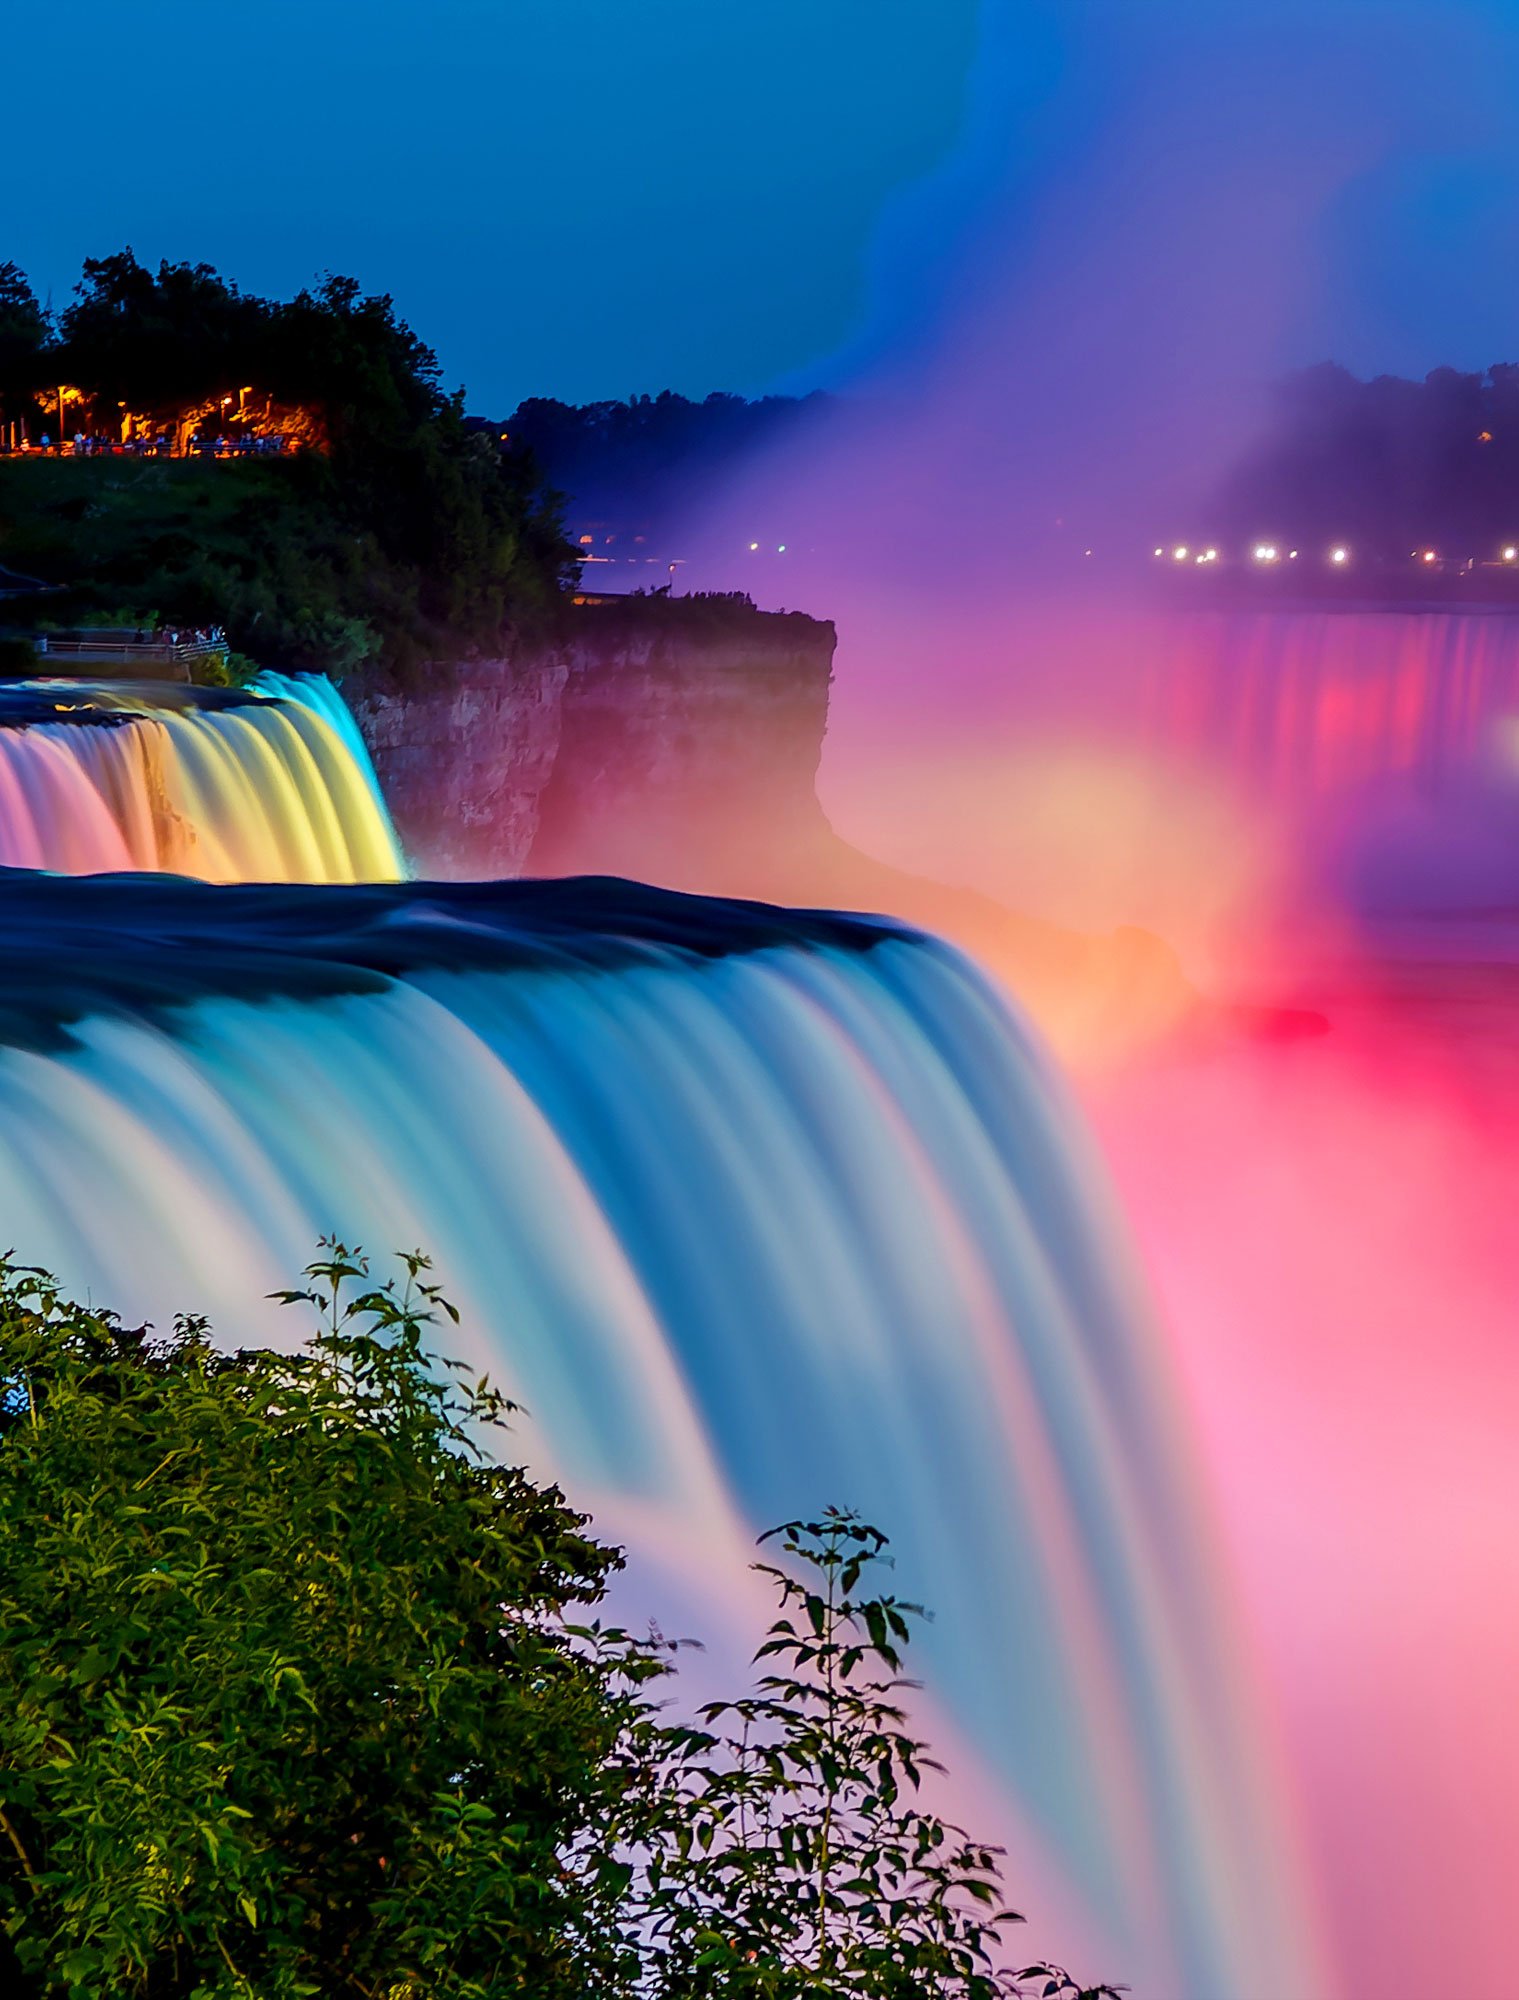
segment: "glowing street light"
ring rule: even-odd
[[[1258,563],[1267,564],[1275,563],[1279,558],[1279,553],[1276,546],[1262,543],[1256,546],[1254,553],[1254,558]]]
[[[1343,566],[1349,562],[1349,551],[1344,547],[1335,547],[1331,552],[1330,561],[1337,566]]]
[[[1184,545],[1179,545],[1173,550],[1174,559],[1178,562],[1183,562],[1187,560],[1189,553],[1189,549]]]
[[[1507,563],[1513,563],[1519,560],[1519,547],[1509,546],[1503,550],[1503,560]]]
[[[752,541],[749,545],[749,549],[752,553],[758,551],[759,545],[757,541]]]
[[[1427,550],[1423,552],[1422,560],[1426,565],[1435,563],[1438,559],[1437,552],[1433,550]]]

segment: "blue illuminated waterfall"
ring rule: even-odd
[[[290,1337],[276,1308],[250,1305],[292,1278],[326,1231],[377,1250],[424,1245],[464,1315],[466,1352],[527,1407],[523,1449],[621,1531],[689,1549],[692,1564],[738,1561],[753,1529],[830,1500],[857,1507],[893,1534],[905,1592],[937,1608],[924,1648],[931,1693],[1012,1804],[1019,1827],[1115,1957],[1110,1968],[1160,2000],[1237,2000],[1320,1993],[1268,1770],[1252,1765],[1252,1724],[1159,1350],[1081,1122],[1030,1035],[965,959],[928,938],[883,924],[677,896],[613,882],[218,889],[161,877],[67,879],[0,875],[0,1207],[6,1238],[77,1290],[135,1316],[206,1310],[225,1340]]]

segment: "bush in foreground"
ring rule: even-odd
[[[573,2000],[947,1996],[951,2000],[1080,1989],[1050,1967],[998,1970],[1003,1927],[996,1851],[946,1826],[915,1800],[922,1751],[898,1706],[910,1607],[861,1590],[883,1538],[843,1514],[780,1531],[789,1567],[767,1570],[782,1599],[755,1693],[677,1727],[655,1705],[670,1649],[596,1622],[593,1611],[620,1559],[563,1499],[497,1455],[512,1406],[486,1381],[429,1354],[424,1337],[448,1308],[416,1256],[396,1283],[372,1284],[361,1259],[332,1244],[299,1294],[319,1311],[319,1331],[298,1353],[218,1353],[196,1319],[161,1341],[66,1301],[44,1274],[0,1265],[0,1931],[4,1990],[39,1996],[207,2000],[359,1995],[375,2000]]]

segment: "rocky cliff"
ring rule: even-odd
[[[722,602],[645,600],[578,606],[563,635],[504,657],[436,668],[410,687],[348,690],[404,842],[423,873],[444,877],[610,872],[683,882],[765,834],[810,837],[824,825],[813,788],[825,731],[835,638],[833,626],[798,614],[770,614]]]

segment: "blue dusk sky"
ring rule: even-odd
[[[207,258],[250,289],[285,294],[329,268],[391,293],[477,407],[499,412],[533,392],[579,399],[671,387],[690,393],[846,381],[894,352],[933,343],[944,317],[989,274],[1015,304],[1021,271],[1046,273],[1071,189],[1084,190],[1066,260],[1112,261],[1118,333],[1124,286],[1167,253],[1167,216],[1238,181],[1244,237],[1273,170],[1292,191],[1262,244],[1262,283],[1287,299],[1262,364],[1335,357],[1366,371],[1519,357],[1519,0],[1276,0],[1252,12],[1227,0],[411,0],[53,0],[8,22],[3,231],[0,246],[61,304],[84,257],[131,244],[142,258]],[[1189,258],[1208,257],[1206,234],[1181,232]],[[1125,212],[1127,186],[1143,185],[1148,206]]]

